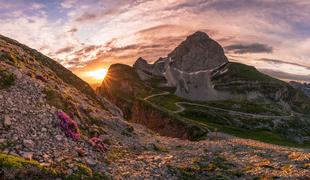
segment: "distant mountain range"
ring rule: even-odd
[[[273,78],[260,72],[254,67],[228,61],[221,46],[204,32],[196,32],[188,37],[165,58],[160,58],[153,64],[149,64],[144,58],[139,58],[132,67],[120,64],[113,65],[109,68],[108,75],[101,87],[97,89],[98,94],[104,95],[121,108],[129,121],[141,123],[165,135],[198,139],[206,133],[206,128],[213,124],[213,128],[224,130],[226,126],[240,128],[240,131],[247,130],[254,130],[259,132],[268,131],[282,136],[293,141],[305,142],[310,140],[310,117],[310,99],[303,91],[294,88],[286,82]],[[163,129],[171,129],[171,126],[175,127],[184,126],[178,133]],[[144,113],[144,119],[138,118]]]
[[[310,84],[308,83],[301,83],[294,81],[290,81],[289,84],[296,89],[298,89],[302,91],[308,96],[310,97]]]

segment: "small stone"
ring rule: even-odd
[[[23,140],[23,142],[24,146],[30,148],[34,147],[34,142],[31,140]]]
[[[7,102],[9,105],[13,105],[12,99],[9,97],[7,98]]]
[[[21,79],[23,75],[21,72],[22,71],[16,70],[14,71],[13,72],[17,79]]]
[[[23,154],[23,158],[27,159],[28,160],[32,160],[33,154],[32,152],[26,152]]]
[[[96,165],[96,163],[93,159],[87,158],[86,161],[89,165]]]
[[[48,154],[44,154],[43,156],[44,160],[48,160],[49,159],[49,155]]]
[[[56,140],[61,141],[62,140],[62,136],[61,135],[57,135],[55,136]]]
[[[7,115],[5,115],[4,118],[4,126],[11,126],[12,122],[10,117]]]
[[[6,139],[0,139],[0,144],[4,144],[6,141]]]
[[[67,171],[67,175],[71,175],[73,172],[73,170],[72,169],[68,169]]]
[[[46,132],[47,130],[47,129],[43,127],[41,130],[42,132]]]
[[[50,165],[50,163],[41,163],[39,164],[43,167],[49,167]]]

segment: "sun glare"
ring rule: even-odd
[[[86,73],[86,76],[99,80],[103,80],[105,77],[107,73],[107,69],[97,69],[99,70],[90,71]]]

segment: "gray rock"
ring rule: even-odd
[[[17,69],[16,68],[13,72],[15,76],[17,79],[21,79],[23,76],[23,74],[21,73],[22,72]]]
[[[23,156],[22,157],[28,160],[32,160],[33,156],[33,152],[27,152],[23,153]]]
[[[86,160],[87,164],[92,165],[90,166],[96,165],[96,161],[91,158],[87,158]]]
[[[12,122],[11,118],[9,117],[11,116],[5,115],[4,118],[4,126],[11,126]]]
[[[0,144],[5,144],[6,143],[6,139],[1,138],[0,140]]]
[[[55,137],[58,141],[62,141],[63,137],[62,135],[56,135]]]
[[[172,66],[183,71],[188,72],[195,72],[203,70],[212,69],[217,67],[224,63],[227,63],[228,61],[227,57],[225,56],[223,48],[215,41],[209,37],[206,33],[202,32],[197,32],[192,34],[167,56],[173,60]]]
[[[24,146],[29,148],[33,148],[35,144],[32,140],[23,140],[23,144]]]

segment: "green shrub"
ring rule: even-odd
[[[55,170],[51,168],[47,168],[40,165],[37,161],[31,160],[26,160],[23,158],[16,156],[0,153],[0,168],[2,172],[4,172],[5,177],[3,177],[4,179],[8,178],[9,179],[25,179],[26,177],[29,179],[48,179],[55,178],[62,175],[58,174],[57,174]],[[5,173],[8,172],[10,173]]]
[[[155,143],[154,145],[153,143],[153,148],[155,151],[162,152],[168,152],[168,150],[165,146]]]
[[[14,74],[4,69],[1,69],[0,67],[0,89],[8,88],[9,87],[13,85],[15,81],[16,78]]]
[[[64,98],[60,93],[50,88],[45,88],[43,92],[46,96],[47,103],[52,106],[57,107],[55,108],[61,109],[66,112],[66,113],[71,112],[71,106],[72,106],[68,99]]]

